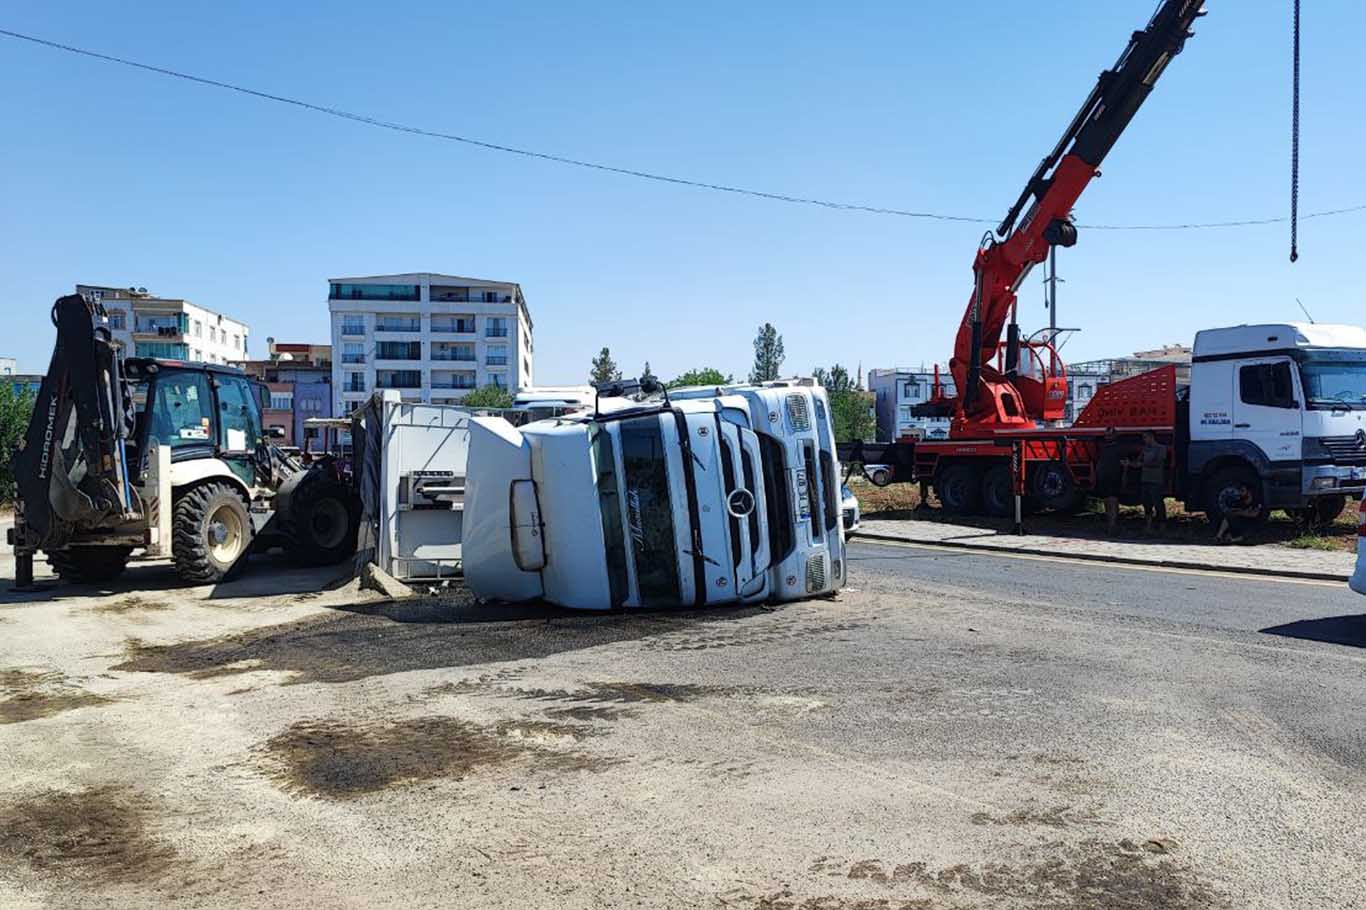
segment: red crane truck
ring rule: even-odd
[[[1350,327],[1283,325],[1210,330],[1197,336],[1191,389],[1178,389],[1175,367],[1166,367],[1104,387],[1070,427],[1060,427],[1067,395],[1066,368],[1051,340],[1022,341],[1017,320],[1017,290],[1054,246],[1073,247],[1078,235],[1070,211],[1173,58],[1182,51],[1196,19],[1204,15],[1204,0],[1163,0],[1145,29],[1134,33],[1113,69],[1105,70],[1054,148],[1041,162],[997,229],[984,235],[974,262],[974,287],[958,332],[950,367],[957,396],[947,396],[938,382],[931,400],[915,409],[916,416],[951,417],[948,439],[845,444],[840,453],[842,461],[890,466],[895,480],[931,483],[944,509],[952,513],[1010,516],[1018,492],[1026,508],[1075,509],[1095,486],[1101,436],[1113,426],[1125,445],[1151,429],[1172,453],[1170,492],[1217,519],[1223,506],[1242,501],[1245,489],[1262,508],[1311,509],[1320,517],[1340,512],[1347,492],[1358,492],[1366,481],[1366,332]],[[1300,415],[1293,427],[1282,419],[1289,410]],[[1278,429],[1258,432],[1256,420]],[[1276,445],[1262,445],[1269,431]],[[1124,498],[1137,498],[1136,485]]]

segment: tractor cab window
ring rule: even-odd
[[[212,428],[213,409],[211,392],[206,377],[201,373],[163,370],[156,378],[154,385],[155,392],[148,417],[150,421],[150,438],[173,448],[194,445],[208,445],[213,443]]]
[[[226,452],[255,452],[262,441],[261,415],[258,395],[254,384],[242,377],[219,375],[216,379],[218,392],[220,445]]]

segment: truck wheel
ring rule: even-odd
[[[975,515],[981,512],[981,490],[982,482],[980,473],[974,466],[965,464],[947,466],[939,475],[935,484],[935,492],[945,512],[949,514],[964,515]]]
[[[292,559],[307,565],[332,565],[355,553],[359,523],[359,504],[347,488],[337,483],[311,483],[303,486],[292,496],[289,508],[291,513],[282,523],[287,529],[287,548]]]
[[[1301,517],[1312,527],[1321,527],[1329,525],[1337,519],[1345,509],[1347,504],[1346,496],[1338,494],[1315,497],[1311,500],[1310,505],[1301,512]]]
[[[1216,472],[1206,483],[1204,495],[1205,511],[1209,522],[1217,528],[1225,517],[1225,510],[1231,508],[1240,501],[1244,490],[1250,492],[1252,503],[1260,509],[1256,519],[1245,519],[1259,524],[1267,518],[1268,510],[1264,507],[1262,485],[1254,470],[1245,466],[1231,466]]]
[[[1014,485],[1009,465],[996,465],[987,470],[982,480],[982,501],[984,510],[987,515],[995,517],[1009,517],[1014,515]]]
[[[132,548],[107,546],[77,546],[45,553],[53,570],[62,580],[71,583],[98,583],[110,581],[117,577],[125,570]]]
[[[185,581],[196,583],[214,583],[228,579],[235,565],[240,570],[243,556],[251,546],[254,533],[250,517],[248,504],[236,488],[226,483],[210,482],[192,488],[176,500],[173,513],[173,554],[178,574]]]
[[[1069,513],[1077,511],[1085,505],[1086,501],[1085,493],[1078,489],[1070,470],[1064,462],[1054,461],[1041,464],[1034,468],[1029,486],[1033,489],[1033,495],[1039,506],[1061,512]]]

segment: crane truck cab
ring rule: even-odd
[[[467,584],[478,595],[512,602],[540,598],[566,607],[585,609],[682,607],[792,599],[833,592],[843,584],[846,568],[839,482],[828,403],[823,390],[809,380],[671,390],[662,401],[624,403],[514,427],[500,417],[471,420],[463,560]]]
[[[1187,478],[1193,483],[1193,496],[1213,518],[1248,489],[1264,510],[1281,509],[1304,512],[1319,520],[1331,520],[1343,510],[1348,494],[1360,496],[1366,486],[1366,329],[1354,326],[1299,323],[1281,323],[1209,329],[1197,333],[1193,350],[1189,406],[1189,443],[1186,455]]]

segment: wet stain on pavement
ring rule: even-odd
[[[872,858],[852,862],[820,857],[808,871],[864,886],[871,885],[901,893],[888,898],[838,895],[805,896],[789,888],[766,894],[747,896],[751,906],[768,910],[814,910],[818,908],[889,907],[944,908],[976,905],[986,899],[986,906],[1004,905],[1052,910],[1211,910],[1230,906],[1193,871],[1169,857],[1160,858],[1127,840],[1116,843],[1092,840],[1070,845],[1054,844],[1036,851],[1042,854],[1034,862],[1012,863],[962,864],[936,869],[923,862],[893,864]]]
[[[107,615],[121,615],[168,611],[175,609],[169,602],[145,598],[137,595],[129,595],[109,603],[105,603],[86,608],[86,612]]]
[[[73,792],[48,791],[11,804],[0,805],[0,856],[24,864],[39,875],[71,878],[101,884],[149,881],[167,873],[176,857],[173,850],[148,833],[148,823],[154,811],[147,801],[129,789],[109,786]]]
[[[596,705],[577,705],[573,706],[550,709],[545,712],[547,717],[560,718],[585,722],[595,721],[614,722],[623,718],[635,717],[635,712],[630,709]]]
[[[707,697],[723,697],[745,694],[751,691],[740,687],[701,685],[677,683],[621,682],[588,682],[583,688],[574,690],[556,689],[517,689],[509,692],[515,697],[531,700],[553,702],[557,701],[576,702],[586,705],[615,705],[679,703],[691,702]]]
[[[976,812],[970,818],[971,823],[981,826],[1038,826],[1060,828],[1081,824],[1092,824],[1099,821],[1099,817],[1093,810],[1085,810],[1070,806],[1059,806],[1048,808],[1030,806],[1017,809],[1003,816],[996,816],[986,812]]]
[[[748,608],[590,615],[542,610],[536,615],[518,619],[511,607],[467,609],[423,601],[416,604],[361,604],[338,607],[336,611],[211,639],[162,645],[129,642],[125,659],[114,670],[179,674],[202,679],[256,670],[291,673],[290,683],[349,682],[382,675],[533,659],[626,641],[637,641],[701,626],[721,626],[753,617],[769,618],[771,614]]]
[[[5,697],[0,703],[0,725],[25,722],[48,717],[70,710],[112,703],[112,699],[94,694],[74,685],[61,673],[20,668],[0,671],[0,692]]]
[[[617,764],[614,759],[546,747],[545,740],[554,737],[575,737],[576,729],[548,724],[564,734],[544,728],[538,732],[525,722],[492,729],[450,717],[429,716],[389,723],[351,725],[325,720],[300,721],[262,745],[258,752],[269,773],[289,792],[338,799],[355,798],[394,786],[421,780],[463,777],[509,767],[539,772],[598,771]]]

